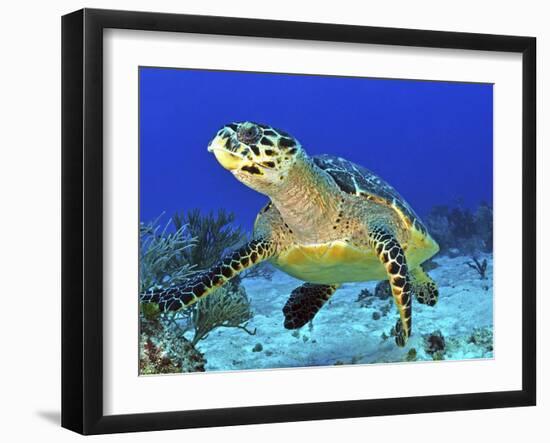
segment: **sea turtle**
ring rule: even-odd
[[[393,187],[370,171],[342,158],[325,155],[309,157],[300,143],[286,132],[253,121],[227,124],[218,131],[208,147],[220,164],[244,184],[269,197],[270,201],[259,213],[255,221],[253,237],[245,246],[227,255],[211,268],[195,275],[183,286],[145,292],[141,296],[142,303],[156,303],[161,311],[179,310],[199,300],[244,270],[267,259],[276,267],[306,283],[292,291],[283,311],[285,317],[284,326],[289,329],[300,328],[313,318],[342,283],[388,279],[399,316],[395,329],[396,344],[404,347],[411,333],[411,293],[415,294],[419,302],[433,306],[439,297],[436,284],[422,269],[421,264],[438,252],[439,248],[417,215]]]

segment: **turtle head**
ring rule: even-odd
[[[246,185],[262,193],[269,195],[282,185],[296,161],[305,154],[299,142],[287,133],[269,126],[246,121],[238,123],[230,123],[221,128],[209,144],[208,151],[213,153],[220,164],[226,169],[232,172],[237,179]]]

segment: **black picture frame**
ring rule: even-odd
[[[536,405],[536,113],[536,38],[526,37],[386,28],[173,14],[83,9],[64,16],[62,20],[62,426],[83,434],[94,434],[296,421]],[[313,403],[105,416],[103,410],[103,341],[102,337],[103,197],[103,31],[108,28],[309,40],[509,52],[522,54],[523,77],[522,120],[523,187],[522,328],[522,390],[512,391]]]

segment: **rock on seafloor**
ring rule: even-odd
[[[372,303],[357,302],[360,291],[367,288],[374,295],[377,282],[343,284],[311,322],[298,330],[286,330],[283,325],[284,319],[282,309],[292,290],[304,283],[276,270],[271,281],[261,278],[242,279],[255,314],[246,328],[257,331],[254,336],[235,328],[219,328],[198,344],[198,349],[207,356],[206,371],[216,371],[316,366],[433,360],[456,360],[476,358],[493,358],[493,262],[491,254],[484,254],[480,257],[488,261],[486,279],[481,279],[478,273],[465,264],[471,259],[466,256],[440,256],[433,260],[439,265],[429,273],[439,286],[439,301],[433,308],[413,301],[413,333],[404,349],[397,347],[391,334],[397,318],[397,312],[391,301],[372,296]],[[430,336],[437,331],[444,337],[444,349],[432,353],[427,345]]]

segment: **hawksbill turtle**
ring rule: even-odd
[[[311,320],[342,283],[388,279],[399,316],[395,328],[397,346],[404,346],[412,333],[412,311],[411,294],[415,294],[418,302],[432,306],[437,302],[438,292],[436,284],[422,269],[421,264],[439,251],[439,247],[413,210],[394,188],[369,170],[342,158],[325,155],[309,157],[298,140],[285,132],[266,125],[250,122],[225,124],[207,146],[220,164],[242,183],[269,197],[270,201],[259,213],[256,219],[252,238],[246,245],[222,258],[212,267],[191,277],[185,285],[161,290],[151,290],[140,295],[141,303],[156,303],[161,311],[174,311],[182,309],[201,299],[246,269],[267,260],[284,272],[306,283],[293,290],[283,310],[286,329],[298,329]]]

